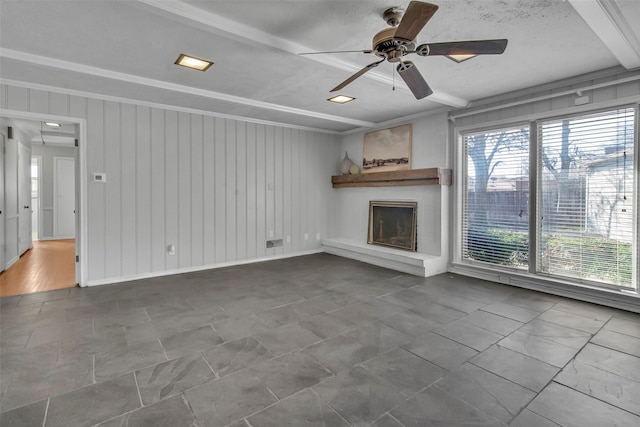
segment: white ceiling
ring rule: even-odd
[[[417,101],[396,74],[394,84],[393,65],[384,63],[339,91],[358,99],[343,105],[327,102],[329,90],[377,57],[360,53],[300,56],[299,52],[370,49],[373,35],[386,26],[380,14],[391,6],[407,7],[407,0],[260,0],[168,1],[146,0],[108,1],[0,1],[0,78],[9,83],[61,88],[69,93],[83,92],[108,97],[123,98],[250,119],[290,124],[329,131],[342,132],[432,110],[464,107],[475,100],[612,67],[640,68],[640,2],[636,0],[432,0],[441,7],[418,36],[418,43],[480,39],[509,38],[509,44],[504,54],[482,56],[457,64],[443,57],[410,57],[434,91],[433,96]],[[213,67],[204,73],[173,65],[180,52],[215,61]]]

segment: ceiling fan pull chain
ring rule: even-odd
[[[395,73],[396,71],[394,66],[392,64],[392,91],[395,91]]]

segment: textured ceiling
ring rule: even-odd
[[[330,89],[376,58],[368,54],[297,55],[303,51],[369,49],[373,35],[386,26],[380,14],[390,6],[406,7],[409,2],[383,1],[264,0],[168,1],[143,0],[113,1],[0,1],[0,77],[7,82],[20,82],[193,109],[253,119],[338,132],[367,127],[396,118],[441,109],[465,106],[474,100],[611,67],[622,64],[592,25],[587,23],[571,4],[580,1],[472,0],[438,1],[439,10],[418,36],[418,43],[507,37],[510,42],[504,55],[480,57],[458,64],[441,57],[411,57],[435,92],[431,97],[417,101],[394,72],[391,64],[385,63],[340,91],[358,99],[343,106],[327,102]],[[215,61],[214,66],[204,74],[172,64],[181,52]],[[640,22],[640,8],[635,0],[602,1],[622,12],[622,23]]]

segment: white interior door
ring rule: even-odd
[[[5,169],[4,158],[5,140],[4,135],[0,134],[0,165],[2,169],[2,173],[0,173],[0,271],[4,271],[6,267],[5,250],[6,239],[5,236],[5,206],[4,199],[5,201],[4,188],[4,173]]]
[[[54,236],[57,238],[74,238],[76,229],[75,200],[75,159],[72,157],[54,157],[54,192],[53,196],[54,208]]]
[[[19,217],[18,221],[19,227],[19,254],[21,255],[26,251],[32,247],[31,223],[32,225],[31,210],[31,149],[20,143],[18,145],[18,197],[19,201],[18,205],[19,213]]]

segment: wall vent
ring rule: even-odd
[[[280,247],[283,246],[283,239],[276,239],[274,240],[267,240],[266,243],[266,247],[267,249],[276,247]]]

